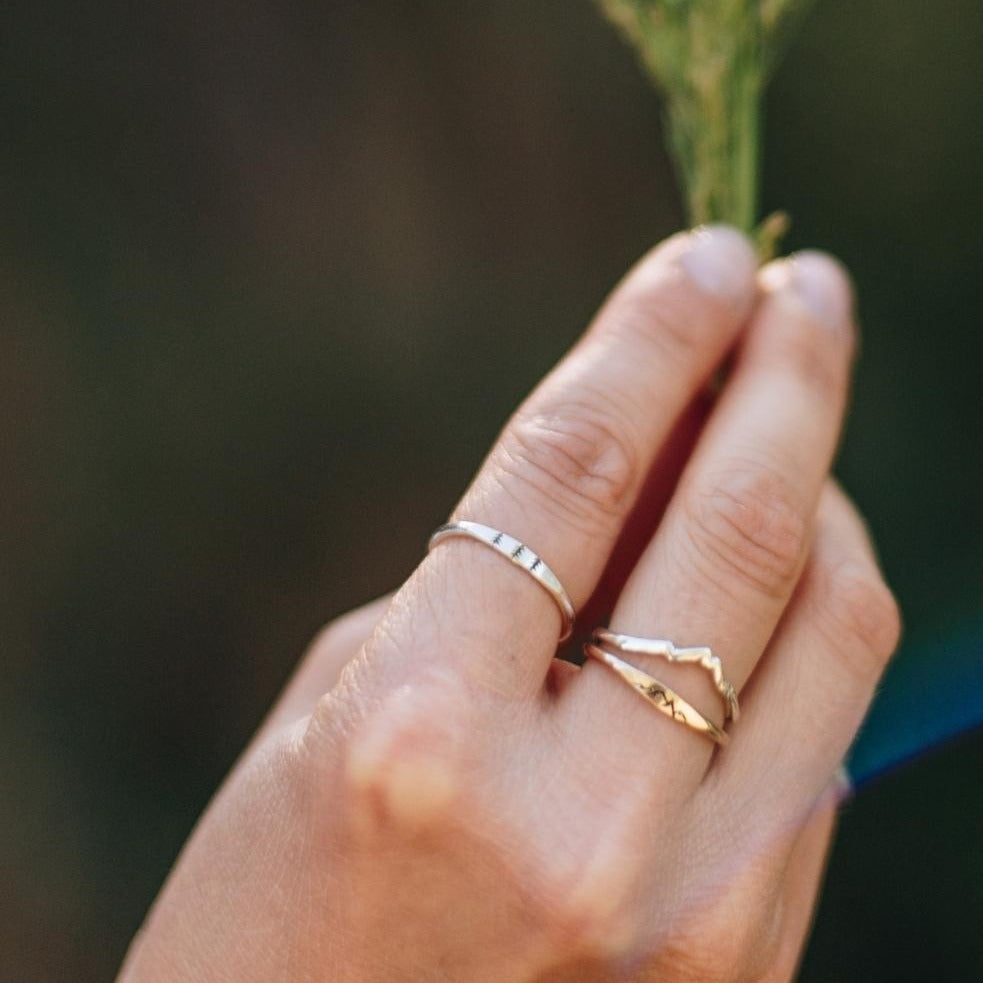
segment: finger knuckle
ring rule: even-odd
[[[671,979],[676,983],[734,983],[748,979],[745,969],[747,953],[745,944],[736,938],[734,930],[726,929],[715,934],[711,940],[709,933],[702,931],[698,934],[678,933],[658,945],[650,956],[649,964],[654,974],[652,979]]]
[[[829,634],[841,644],[832,646],[834,652],[842,652],[849,668],[867,680],[872,675],[879,675],[897,647],[901,632],[901,618],[899,606],[893,594],[875,569],[850,561],[841,564],[829,571],[824,579],[828,586],[825,597],[820,602],[829,626]],[[841,643],[844,639],[852,643],[845,646]]]
[[[665,976],[659,975],[655,978],[671,979],[676,983],[734,983],[748,979],[742,968],[746,954],[742,946],[732,944],[727,934],[717,936],[711,945],[705,937],[694,939],[674,940],[660,949],[655,955],[653,962],[656,968],[664,972]]]
[[[642,806],[642,798],[629,794],[624,801],[607,802],[597,811],[589,830],[566,830],[561,858],[577,858],[576,861],[549,859],[546,864],[548,889],[539,908],[549,913],[549,926],[558,951],[568,953],[572,951],[591,959],[618,959],[644,948],[646,930],[643,901],[650,886],[646,876],[650,865],[650,849],[653,826],[650,808]]]
[[[689,537],[698,555],[717,576],[737,576],[768,596],[785,597],[798,575],[808,535],[808,525],[804,508],[789,481],[774,471],[755,464],[738,464],[718,473],[705,487],[684,497]]]
[[[559,509],[578,526],[595,531],[599,522],[604,523],[623,512],[626,500],[637,484],[640,464],[637,451],[616,411],[595,402],[574,403],[521,415],[514,422],[504,443],[500,466],[507,477],[519,483],[526,492],[531,491],[550,509]]]
[[[780,944],[775,902],[765,898],[763,888],[750,896],[743,890],[719,897],[703,899],[699,911],[689,916],[682,916],[671,933],[658,946],[653,960],[654,968],[664,971],[666,977],[682,983],[758,983],[769,978],[777,960]],[[735,918],[735,911],[739,909],[741,917]]]
[[[641,932],[637,900],[629,897],[619,875],[609,870],[596,869],[572,882],[555,885],[538,907],[544,912],[545,936],[552,941],[555,952],[569,956],[573,952],[580,956],[595,959],[618,958],[636,949]]]
[[[391,694],[362,716],[349,732],[342,752],[346,800],[370,828],[394,828],[414,832],[442,825],[456,810],[466,789],[462,777],[461,721],[446,696],[414,687],[405,687]]]

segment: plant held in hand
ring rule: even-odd
[[[638,50],[642,63],[665,97],[668,142],[684,191],[691,223],[727,222],[751,233],[757,218],[761,105],[763,93],[792,35],[815,0],[598,0],[603,10]],[[767,218],[757,232],[762,253],[770,254],[785,225],[784,215]]]

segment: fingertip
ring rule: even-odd
[[[854,786],[849,772],[845,763],[841,763],[835,771],[831,785],[834,797],[837,805],[841,805],[852,798],[854,793]]]
[[[663,282],[667,274],[676,276],[696,289],[696,293],[728,308],[737,308],[741,314],[752,305],[757,292],[756,276],[758,261],[750,240],[735,227],[715,223],[681,231],[657,244],[638,262],[628,278],[634,285],[650,286]]]
[[[754,295],[757,258],[750,240],[736,228],[727,225],[716,224],[698,227],[682,237],[684,247],[679,258],[680,265],[698,289],[720,300],[734,304],[749,303]]]
[[[844,265],[831,255],[817,250],[806,250],[768,264],[760,271],[759,282],[767,294],[792,296],[817,323],[832,330],[850,330],[853,326],[854,289],[851,277]]]

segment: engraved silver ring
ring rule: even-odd
[[[576,613],[570,598],[559,579],[542,558],[521,541],[510,535],[487,525],[468,520],[461,520],[440,526],[429,539],[428,550],[432,549],[441,542],[452,537],[463,537],[470,538],[491,547],[530,575],[552,598],[559,610],[562,618],[562,626],[559,641],[565,641],[572,633]]]

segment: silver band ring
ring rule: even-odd
[[[491,547],[530,575],[550,596],[556,604],[562,617],[562,624],[559,642],[565,641],[572,633],[576,613],[569,596],[558,578],[541,557],[516,538],[492,527],[468,520],[461,520],[440,526],[432,535],[428,544],[428,551],[446,539],[454,537],[470,538]]]
[[[698,664],[709,672],[724,703],[726,720],[737,720],[739,716],[739,704],[735,687],[724,679],[721,660],[707,647],[678,648],[669,640],[653,639],[616,633],[606,629],[596,629],[593,633],[593,642],[608,649],[612,649],[621,654],[639,654],[663,657],[671,662]]]

